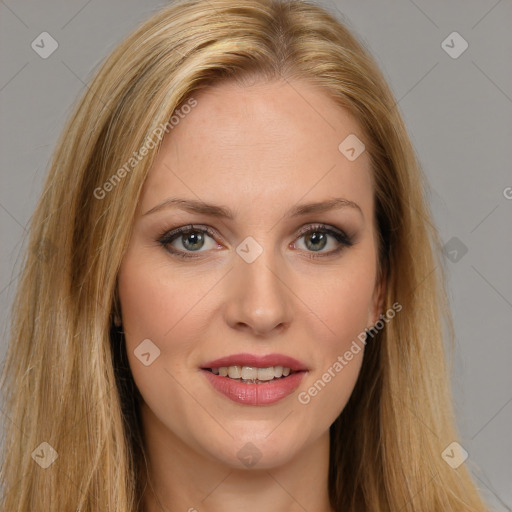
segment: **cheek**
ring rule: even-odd
[[[304,407],[326,428],[335,420],[342,411],[350,397],[359,375],[364,353],[365,328],[369,327],[368,316],[373,297],[374,287],[375,269],[367,265],[351,265],[350,271],[338,273],[327,281],[321,283],[314,295],[309,294],[311,310],[319,321],[312,322],[306,320],[303,325],[304,330],[308,332],[308,338],[317,340],[316,347],[316,362],[314,370],[308,377],[297,400]],[[313,323],[317,330],[315,338]]]
[[[127,340],[132,345],[147,338],[155,340],[163,351],[165,340],[170,338],[181,339],[175,335],[186,327],[189,316],[195,314],[195,310],[201,309],[201,301],[205,296],[214,283],[213,277],[203,276],[191,273],[177,272],[161,260],[155,261],[151,258],[128,253],[123,261],[119,274],[118,282],[124,328]]]
[[[325,343],[333,350],[341,350],[369,326],[369,315],[373,302],[375,273],[373,268],[360,266],[353,266],[345,272],[341,271],[330,276],[319,285],[313,295],[309,290],[308,305],[313,313],[321,322],[322,330],[325,334]],[[318,328],[318,322],[314,323]]]
[[[133,378],[152,414],[156,415],[163,423],[168,423],[169,419],[165,419],[169,410],[173,410],[177,417],[186,417],[180,399],[181,382],[185,381],[185,365],[194,339],[191,320],[197,308],[197,304],[211,286],[199,279],[188,278],[170,271],[166,264],[135,252],[126,254],[118,276],[119,295],[121,304],[122,320],[128,359]]]
[[[159,340],[163,333],[172,327],[173,316],[168,307],[169,302],[164,301],[164,295],[167,300],[172,300],[172,304],[176,304],[176,300],[169,296],[169,290],[157,280],[154,272],[148,271],[144,264],[139,265],[128,258],[123,264],[119,276],[118,282],[124,332],[128,343],[132,345],[145,339]]]
[[[165,371],[167,364],[163,365],[168,349],[163,342],[166,338],[173,335],[179,325],[179,318],[183,317],[189,296],[184,297],[179,286],[172,286],[162,278],[166,275],[161,268],[162,263],[155,263],[135,253],[128,252],[125,256],[118,277],[119,296],[121,305],[122,321],[128,359],[132,374],[136,384],[145,399],[149,396],[162,396],[169,387],[169,376]],[[178,348],[173,344],[172,349]]]
[[[320,430],[326,430],[335,420],[343,410],[351,395],[360,372],[364,350],[359,347],[357,352],[348,350],[340,354],[321,371],[316,373],[306,384],[297,397],[299,407],[304,407],[317,422]],[[350,360],[345,356],[350,352]]]
[[[162,397],[162,390],[179,385],[170,376],[185,376],[197,351],[197,341],[208,327],[209,315],[207,310],[212,291],[221,277],[213,272],[199,272],[195,269],[176,271],[176,265],[172,266],[160,258],[153,257],[139,250],[125,254],[118,278],[119,295],[121,304],[122,320],[128,358],[134,379],[141,392],[147,389],[149,395],[154,394],[157,398]]]

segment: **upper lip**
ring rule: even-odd
[[[223,357],[204,363],[200,368],[207,369],[234,366],[246,366],[262,368],[274,366],[281,366],[289,368],[293,371],[305,371],[308,369],[303,363],[292,357],[281,354],[270,354],[261,356],[247,353],[241,353]]]

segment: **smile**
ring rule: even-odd
[[[269,405],[277,402],[292,394],[297,388],[308,370],[303,364],[293,358],[278,354],[273,354],[265,356],[259,356],[248,354],[239,354],[226,357],[207,363],[200,369],[215,390],[232,401],[247,405]]]
[[[263,368],[260,368],[248,366],[238,366],[234,366],[213,368],[209,369],[213,374],[228,378],[245,383],[254,383],[258,384],[286,377],[293,373],[289,367],[277,366],[271,366]]]

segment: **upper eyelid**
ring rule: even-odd
[[[164,233],[164,235],[178,235],[188,231],[203,231],[208,234],[217,234],[220,238],[224,238],[215,228],[201,224],[187,224],[168,229]],[[324,223],[307,223],[296,229],[296,235],[301,235],[313,229],[320,229],[338,231],[342,233],[346,232],[341,228]]]

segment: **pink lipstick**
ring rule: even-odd
[[[308,369],[304,364],[294,358],[280,354],[272,354],[261,356],[243,353],[220,358],[203,364],[201,370],[212,386],[216,390],[231,400],[240,403],[250,405],[267,405],[277,402],[293,393],[297,388]]]

